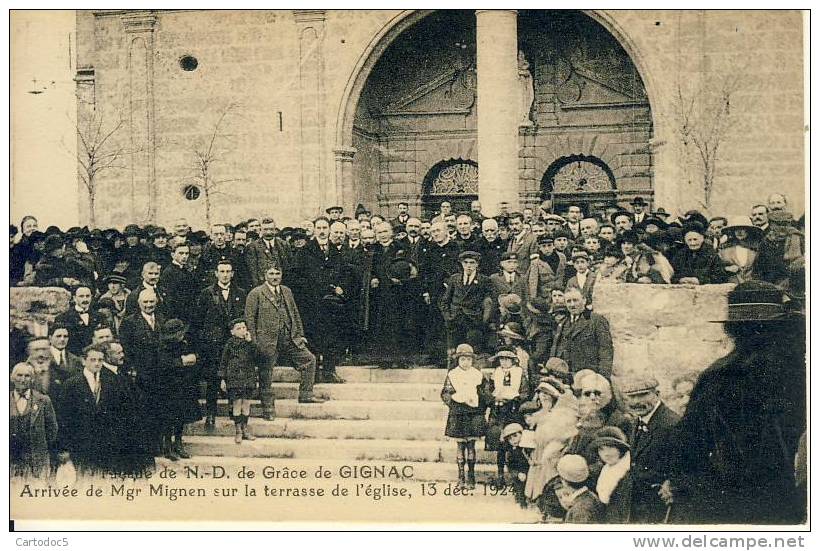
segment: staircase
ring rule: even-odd
[[[273,373],[276,419],[268,422],[260,418],[261,408],[257,401],[252,405],[250,426],[258,439],[237,444],[233,441],[234,425],[230,419],[227,400],[220,400],[215,430],[206,431],[203,420],[187,426],[186,446],[194,457],[183,464],[209,465],[264,466],[315,469],[321,466],[330,470],[340,482],[339,468],[356,466],[412,468],[412,480],[347,480],[348,485],[363,482],[413,485],[418,495],[420,483],[433,482],[442,489],[457,483],[456,444],[443,436],[448,408],[441,402],[440,393],[446,371],[442,369],[417,368],[389,370],[366,367],[340,367],[337,371],[346,384],[317,384],[314,393],[329,400],[322,404],[299,404],[297,400],[299,373],[291,368],[276,368]],[[448,510],[459,502],[487,502],[483,512],[474,514],[468,504],[458,519],[468,521],[533,522],[538,520],[537,510],[518,508],[511,495],[494,495],[483,488],[495,475],[495,453],[483,451],[483,441],[477,444],[477,490],[470,497],[452,498],[443,505]],[[406,520],[439,520],[435,518]]]

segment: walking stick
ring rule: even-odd
[[[664,525],[669,523],[670,516],[672,509],[672,504],[670,504],[667,508],[665,516],[663,521]]]

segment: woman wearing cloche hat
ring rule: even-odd
[[[593,454],[598,456],[600,463],[594,470],[600,469],[597,479],[595,490],[600,500],[605,507],[604,516],[604,523],[625,523],[629,521],[631,482],[629,474],[631,462],[630,447],[625,434],[620,428],[613,426],[605,426],[598,430],[589,446]]]

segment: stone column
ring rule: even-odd
[[[308,217],[314,215],[335,201],[336,190],[334,180],[326,181],[324,168],[325,162],[323,151],[323,108],[324,80],[323,53],[326,10],[293,10],[294,16],[297,26],[299,41],[299,73],[300,106],[299,111],[300,133],[301,215]]]
[[[155,171],[155,125],[153,87],[154,34],[157,18],[153,12],[145,10],[128,12],[122,16],[123,27],[128,41],[128,111],[125,115],[129,123],[131,146],[131,188],[130,193],[131,221],[144,223],[156,221],[157,212],[157,195]]]
[[[334,149],[336,169],[335,188],[335,194],[337,199],[337,203],[347,209],[351,207],[355,209],[357,199],[354,193],[353,170],[353,162],[355,154],[357,150],[351,146]]]
[[[477,38],[477,124],[479,179],[479,196],[485,215],[497,215],[499,202],[506,201],[511,211],[519,207],[518,147],[519,122],[519,103],[517,17],[517,10],[476,10]]]

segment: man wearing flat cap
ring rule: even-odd
[[[784,302],[783,292],[772,284],[755,280],[739,284],[729,293],[727,315],[720,320],[735,349],[703,371],[693,389],[685,412],[670,436],[666,450],[670,459],[669,478],[661,487],[661,495],[671,507],[671,522],[730,524],[799,524],[805,517],[805,486],[801,491],[795,484],[794,463],[800,438],[806,429],[806,320],[802,312],[790,310]]]
[[[447,346],[448,354],[458,343],[468,343],[477,351],[483,347],[485,329],[492,313],[493,305],[493,296],[492,285],[488,277],[478,272],[481,255],[474,251],[464,251],[458,256],[463,272],[452,275],[445,284],[445,291],[438,304],[445,322],[447,333]]]
[[[666,445],[670,430],[676,425],[680,417],[665,405],[661,399],[658,389],[659,383],[654,377],[643,374],[636,374],[618,380],[616,384],[628,411],[633,418],[628,436],[631,449],[631,475],[633,480],[629,522],[641,524],[654,524],[663,522],[666,514],[667,507],[658,494],[658,489],[663,481],[669,456]]]
[[[548,233],[538,237],[538,257],[532,260],[528,277],[528,298],[550,298],[553,289],[563,289],[565,285],[565,276],[567,261],[564,254],[556,251],[554,245],[554,237]]]

